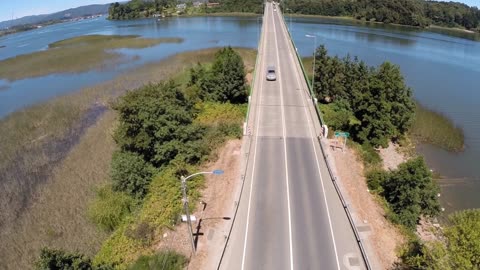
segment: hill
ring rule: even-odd
[[[0,29],[15,26],[21,25],[25,25],[38,24],[50,21],[56,21],[81,17],[100,14],[107,14],[110,4],[104,4],[102,5],[98,4],[90,5],[73,8],[50,14],[35,15],[31,16],[27,16],[13,20],[6,21],[0,22]]]

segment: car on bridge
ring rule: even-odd
[[[275,81],[276,79],[275,67],[274,66],[270,66],[268,67],[267,68],[267,73],[266,77],[267,81]]]

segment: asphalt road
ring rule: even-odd
[[[250,148],[245,186],[233,230],[220,269],[234,270],[239,269],[365,269],[354,235],[329,175],[316,138],[321,128],[314,112],[303,76],[279,9],[274,10],[273,4],[267,3],[265,9],[256,78],[251,104],[251,116],[248,125],[253,131],[252,144]],[[276,66],[277,81],[265,81],[267,66]]]

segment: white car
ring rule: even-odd
[[[267,73],[266,77],[267,81],[275,81],[276,79],[275,67],[274,66],[270,66],[268,67],[267,68]]]

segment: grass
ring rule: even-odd
[[[0,77],[12,81],[34,77],[44,76],[59,73],[69,73],[84,72],[93,69],[99,69],[128,60],[119,53],[112,50],[123,48],[144,48],[154,46],[163,43],[179,43],[183,40],[179,38],[164,38],[152,39],[140,38],[137,36],[122,36],[90,35],[77,37],[60,41],[50,44],[48,49],[44,51],[40,51],[10,58],[0,61]]]
[[[431,110],[417,103],[416,108],[416,113],[414,122],[410,132],[413,139],[417,141],[434,145],[450,151],[457,152],[464,150],[464,134],[462,129],[454,124],[455,123],[442,114]]]
[[[109,178],[111,156],[116,148],[112,138],[112,134],[117,122],[115,113],[108,108],[110,103],[128,90],[135,89],[149,82],[154,83],[182,73],[198,62],[205,63],[210,62],[218,49],[207,49],[177,54],[157,63],[150,63],[121,75],[115,79],[62,97],[18,111],[0,120],[0,243],[0,269],[31,269],[31,263],[42,247],[62,248],[68,251],[77,251],[90,256],[95,255],[108,235],[93,224],[87,216],[87,206],[94,200],[97,187],[104,186]],[[242,55],[248,70],[252,70],[255,63],[256,51],[240,48],[236,51]],[[136,244],[128,242],[134,250]]]

